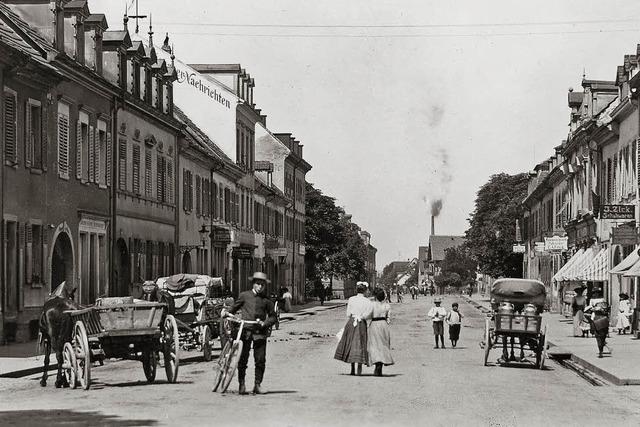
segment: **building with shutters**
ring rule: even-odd
[[[31,49],[22,53],[23,58],[31,58],[50,69],[48,75],[19,63],[3,84],[4,103],[3,121],[9,124],[3,138],[4,147],[3,200],[2,213],[5,242],[3,279],[6,297],[3,323],[12,325],[17,334],[4,334],[10,339],[25,340],[37,336],[37,322],[43,302],[51,290],[64,281],[71,283],[77,288],[77,300],[84,304],[92,303],[97,296],[108,294],[110,201],[111,171],[109,165],[113,128],[113,100],[118,91],[104,75],[102,37],[108,27],[103,14],[91,14],[86,1],[60,3],[52,10],[49,3],[16,0],[8,4],[0,4],[0,15],[4,28],[9,28]]]

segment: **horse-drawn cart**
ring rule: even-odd
[[[543,283],[537,280],[517,279],[498,279],[492,286],[491,291],[492,314],[485,319],[485,328],[483,344],[484,352],[484,365],[487,366],[490,349],[497,347],[502,347],[502,356],[498,363],[514,362],[512,361],[527,362],[524,352],[525,346],[535,354],[535,367],[543,369],[547,355],[546,326],[543,322],[542,313],[546,300],[546,289]],[[514,344],[517,338],[520,349],[520,357],[516,358],[514,352]],[[508,351],[509,343],[511,348],[510,355]]]
[[[146,282],[143,288],[145,294],[157,294],[152,299],[167,303],[169,311],[175,318],[179,332],[180,348],[187,351],[195,349],[202,351],[204,360],[209,362],[212,358],[212,352],[214,341],[220,334],[221,313],[223,306],[224,289],[222,279],[205,275],[187,274],[180,274],[156,279],[155,285],[151,282]],[[156,287],[155,291],[152,286]]]
[[[174,316],[166,314],[167,304],[148,302],[133,302],[132,297],[98,299],[95,306],[79,310],[66,311],[70,316],[73,327],[70,342],[65,343],[63,351],[63,371],[71,387],[75,388],[79,382],[83,389],[89,389],[91,382],[91,362],[100,361],[106,358],[118,358],[142,361],[145,378],[150,382],[155,381],[158,353],[163,356],[167,380],[172,383],[177,380],[179,362],[178,349],[178,329]]]

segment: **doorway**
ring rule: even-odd
[[[182,261],[182,273],[186,273],[187,274],[191,272],[191,259],[190,252],[186,252],[183,254]]]
[[[127,296],[130,294],[129,287],[130,270],[129,251],[123,238],[119,238],[116,243],[116,254],[115,289],[113,289],[113,296]]]
[[[71,241],[67,233],[63,232],[57,236],[53,249],[51,265],[51,274],[50,291],[52,291],[65,280],[69,284],[75,285],[73,277],[74,277],[74,271],[73,254]]]

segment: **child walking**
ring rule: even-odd
[[[435,339],[435,349],[439,349],[439,337],[443,349],[445,348],[444,339],[444,319],[447,314],[446,309],[440,306],[442,300],[438,297],[434,299],[434,305],[429,311],[427,315],[432,319],[432,323]]]
[[[452,310],[448,313],[446,317],[446,321],[449,326],[449,335],[451,343],[453,348],[455,348],[459,339],[460,332],[461,328],[461,322],[463,315],[458,311],[459,307],[458,303],[452,303]]]

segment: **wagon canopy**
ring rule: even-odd
[[[217,278],[205,275],[189,274],[178,274],[168,277],[158,278],[156,283],[160,289],[165,289],[173,293],[196,294],[201,294],[211,298],[213,293],[212,288],[223,288],[223,282],[221,278]]]
[[[491,298],[496,300],[499,303],[504,301],[508,301],[515,304],[524,304],[529,303],[538,306],[544,306],[546,299],[546,289],[544,284],[537,280],[509,278],[495,280],[491,288]]]

